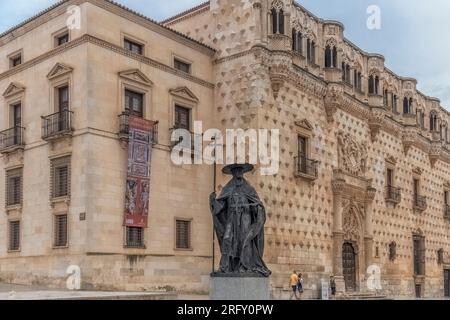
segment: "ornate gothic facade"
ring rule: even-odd
[[[1,167],[0,199],[6,204],[0,212],[0,280],[64,286],[67,266],[80,265],[84,288],[149,290],[162,287],[193,292],[206,292],[212,261],[212,224],[207,201],[214,175],[210,166],[176,166],[170,162],[170,130],[202,119],[204,128],[260,128],[281,130],[280,171],[276,176],[260,176],[258,170],[248,176],[267,207],[265,259],[273,273],[272,290],[275,299],[289,295],[288,278],[293,269],[304,273],[305,297],[319,298],[321,281],[328,281],[331,274],[335,274],[339,293],[366,292],[375,286],[379,295],[438,297],[447,295],[450,270],[450,165],[449,115],[438,100],[416,90],[416,79],[401,77],[385,67],[382,55],[366,53],[343,37],[342,23],[320,19],[292,0],[211,0],[159,24],[107,0],[66,0],[0,36],[0,60],[1,122]],[[158,121],[158,140],[154,142],[148,229],[128,229],[122,226],[126,172],[126,123],[122,121],[132,105],[143,118]],[[76,4],[81,8],[81,29],[65,30],[67,7]],[[227,181],[218,169],[218,190]],[[56,118],[57,127],[48,126]]]

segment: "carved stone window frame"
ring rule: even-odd
[[[53,48],[56,48],[61,45],[58,44],[58,39],[66,34],[68,35],[68,42],[70,42],[72,38],[72,33],[71,29],[65,27],[61,29],[53,33],[52,33],[51,37],[52,45]]]
[[[152,101],[153,97],[153,82],[141,71],[137,69],[132,69],[119,72],[118,91],[119,96],[118,98],[119,104],[117,108],[119,110],[118,115],[125,112],[125,95],[126,89],[143,95],[143,118],[148,120],[152,119],[153,115]]]
[[[385,167],[386,165],[385,174],[385,182],[386,180],[385,186],[388,186],[388,173],[387,175],[388,170],[392,170],[392,183],[391,187],[395,187],[396,185],[395,180],[396,182],[396,171],[397,161],[395,158],[391,157],[387,157],[385,160]]]
[[[18,218],[9,218],[7,221],[7,252],[10,253],[20,253],[22,249],[23,227],[22,223],[22,219]],[[15,223],[13,222],[18,222],[19,224],[19,247],[16,249],[11,249],[11,223]]]
[[[12,127],[13,117],[12,107],[20,103],[21,105],[21,112],[22,126],[24,126],[25,112],[26,97],[25,93],[26,89],[24,86],[19,83],[15,82],[11,83],[3,94],[5,104],[6,108],[4,108],[4,121],[3,128],[8,129]]]
[[[54,213],[52,215],[52,240],[51,238],[52,244],[52,249],[56,250],[69,248],[69,223],[70,225],[69,218],[69,213],[66,211],[62,211],[64,212],[60,212]],[[57,218],[61,216],[66,216],[66,244],[62,246],[58,246],[56,243],[56,226]]]
[[[149,45],[148,42],[140,38],[130,34],[122,31],[120,37],[121,35],[121,47],[124,48],[125,48],[125,41],[127,40],[135,43],[141,46],[142,46],[142,56],[148,56],[149,53],[148,50]]]
[[[175,60],[177,60],[183,63],[189,64],[190,65],[190,69],[188,74],[192,75],[193,74],[194,74],[195,69],[194,65],[194,61],[191,60],[174,53],[172,53],[171,65],[175,70]],[[176,69],[177,70],[181,72],[183,71]]]
[[[311,142],[313,135],[313,127],[310,122],[306,119],[303,119],[303,120],[295,122],[295,131],[296,137],[294,142],[295,144],[292,149],[295,153],[295,156],[299,156],[300,154],[299,146],[298,141],[300,137],[305,138],[306,138],[307,143],[306,148],[306,157],[311,160],[312,155],[312,151]]]
[[[23,48],[18,50],[17,50],[7,55],[8,62],[9,68],[10,69],[15,67],[12,63],[14,59],[15,59],[19,57],[21,58],[21,63],[18,65],[20,65],[24,63],[24,52]]]
[[[175,118],[175,110],[176,106],[184,107],[190,110],[190,127],[192,132],[194,128],[194,123],[198,117],[198,108],[199,100],[195,94],[187,87],[180,87],[173,89],[169,90],[170,100],[170,107],[169,111],[170,121],[170,128],[174,128],[176,119]]]
[[[184,252],[194,251],[193,241],[193,237],[192,237],[194,229],[193,218],[174,217],[174,251],[186,251]],[[185,222],[189,223],[189,241],[189,248],[178,248],[177,245],[177,223],[178,221]]]
[[[47,76],[49,83],[49,87],[48,104],[50,109],[46,112],[49,114],[52,114],[58,111],[58,90],[66,85],[68,87],[69,97],[69,110],[72,109],[72,105],[73,93],[72,95],[73,87],[73,69],[71,66],[61,63],[57,63],[51,70]]]

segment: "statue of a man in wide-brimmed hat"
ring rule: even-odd
[[[263,260],[264,246],[264,226],[266,219],[266,214],[264,206],[260,200],[255,190],[244,178],[245,173],[253,170],[253,165],[247,164],[236,164],[223,167],[223,174],[230,174],[234,177],[223,189],[219,197],[216,198],[216,194],[212,193],[210,197],[210,204],[214,221],[214,225],[222,255],[220,263],[219,273],[232,274],[256,274],[266,277],[270,276],[271,272],[267,267]]]

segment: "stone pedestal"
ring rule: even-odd
[[[234,275],[212,274],[210,278],[210,300],[270,300],[270,278],[262,277],[258,275],[238,274]]]

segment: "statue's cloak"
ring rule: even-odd
[[[240,259],[240,270],[244,269],[246,273],[258,273],[266,277],[272,274],[263,261],[264,247],[264,225],[266,221],[266,214],[264,206],[253,187],[244,179],[239,185],[236,179],[232,179],[224,188],[211,209],[212,209],[215,228],[222,254],[226,254],[223,242],[226,227],[230,220],[231,211],[228,207],[230,198],[233,194],[237,193],[247,199],[249,206],[248,208],[252,223],[251,223],[249,235],[240,235],[244,238]]]

